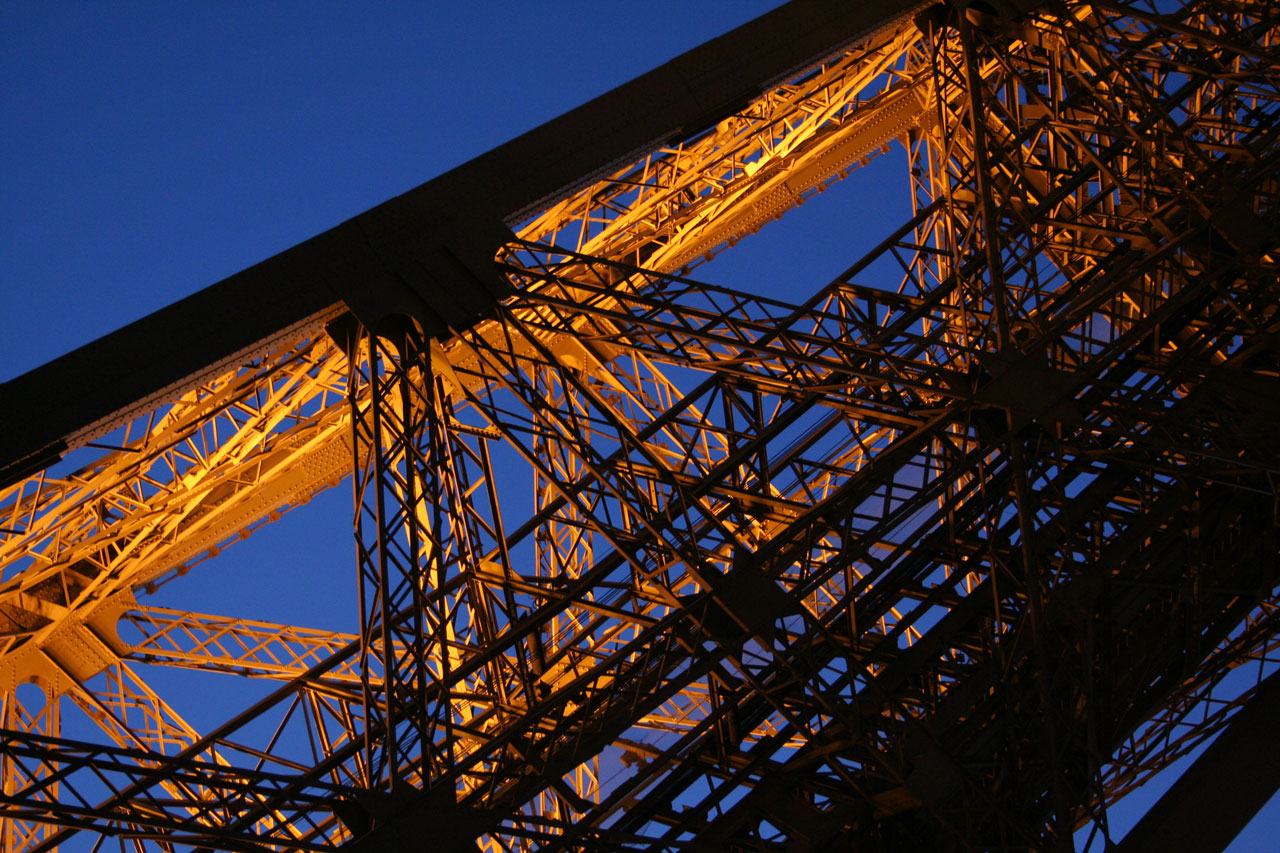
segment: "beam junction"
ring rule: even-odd
[[[443,850],[1106,850],[1116,844],[1107,809],[1225,729],[1278,667],[1277,449],[1269,434],[1280,415],[1280,15],[1265,2],[1054,2],[888,6],[835,18],[818,55],[768,54],[775,35],[753,24],[676,62],[753,47],[754,92],[627,155],[591,151],[573,175],[532,177],[497,229],[479,205],[426,263],[407,254],[418,219],[371,211],[405,275],[363,297],[326,284],[286,309],[264,337],[220,340],[185,377],[146,377],[117,408],[80,411],[0,460],[13,482],[0,492],[0,832],[4,849],[398,850],[430,837]],[[145,597],[340,482],[354,494],[358,629],[349,633],[147,605]],[[697,266],[898,146],[906,154],[912,215],[869,253],[797,304],[697,279]],[[149,683],[160,667],[182,668],[213,684],[254,678],[254,698],[200,732]],[[71,714],[91,723],[96,741],[62,736]],[[534,140],[572,132],[578,112],[535,132]],[[800,2],[771,20],[798,22],[824,4]],[[587,106],[622,121],[621,95]]]

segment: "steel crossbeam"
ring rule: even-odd
[[[1264,4],[1040,3],[896,8],[724,115],[513,213],[515,232],[491,248],[502,297],[449,323],[405,300],[330,306],[178,390],[166,407],[126,417],[79,472],[21,479],[0,496],[0,612],[12,623],[0,652],[4,849],[50,850],[77,835],[230,850],[412,849],[426,833],[446,849],[1067,849],[1111,846],[1110,806],[1232,723],[1275,667],[1279,631],[1275,420],[1280,244],[1280,19]],[[360,630],[349,633],[148,607],[135,600],[352,473]],[[689,278],[690,267],[830,185],[892,142],[907,148],[914,216],[846,271],[799,304]],[[262,678],[275,685],[222,725],[199,733],[144,678],[151,664]],[[59,736],[60,696],[101,729],[106,744]],[[49,696],[38,712],[16,690],[30,680]]]

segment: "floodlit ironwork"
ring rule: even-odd
[[[1229,725],[1276,667],[1278,358],[1280,15],[1266,3],[1100,1],[886,8],[873,28],[833,39],[833,52],[771,79],[754,101],[591,174],[518,217],[492,265],[509,289],[475,310],[416,313],[336,302],[186,382],[61,439],[89,460],[23,475],[0,493],[0,785],[4,850],[98,849],[409,850],[425,832],[445,850],[1101,849],[1113,842],[1107,807]],[[359,628],[353,634],[146,606],[146,595],[341,481],[353,486]],[[840,276],[797,305],[695,280],[696,266],[894,146],[907,149],[913,216]],[[264,680],[268,687],[209,731],[196,730],[147,681],[158,666]],[[60,737],[60,720],[81,713],[102,732],[95,742]]]

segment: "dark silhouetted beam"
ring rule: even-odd
[[[1168,853],[1172,851],[1196,851],[1202,853],[1224,850],[1280,787],[1280,671],[1268,677],[1226,728],[1122,840],[1116,853]]]
[[[508,226],[640,152],[689,135],[728,115],[785,77],[921,5],[918,0],[849,3],[842,0],[794,0],[455,169],[311,239],[0,386],[0,486],[45,467],[68,447],[108,431],[117,421],[149,408],[161,397],[212,373],[276,334],[346,306],[373,328],[388,314],[413,314],[433,336],[471,323],[505,293],[492,257],[511,233]]]

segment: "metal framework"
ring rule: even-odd
[[[831,35],[827,52],[764,77],[757,97],[604,168],[586,168],[558,193],[505,213],[513,232],[479,276],[504,282],[475,297],[332,301],[185,380],[55,436],[89,461],[46,468],[48,454],[2,460],[26,468],[0,495],[0,833],[4,850],[414,850],[427,836],[441,849],[534,850],[1098,849],[1112,845],[1107,807],[1229,725],[1275,669],[1280,615],[1277,528],[1280,302],[1280,9],[1263,2],[1057,1],[1034,5],[884,6],[869,28]],[[353,485],[360,628],[355,634],[150,607],[143,596],[349,476]],[[798,305],[692,279],[689,270],[894,146],[908,151],[914,215],[844,273]],[[209,731],[196,731],[146,681],[157,666],[266,680],[271,689]],[[94,743],[60,737],[60,717],[83,713],[102,733]]]

